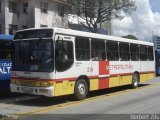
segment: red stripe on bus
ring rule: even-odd
[[[92,79],[96,79],[100,77],[98,76],[90,76],[87,78]]]
[[[98,89],[102,89],[109,88],[109,78],[99,78],[99,82]]]
[[[110,77],[114,77],[121,76],[133,75],[133,73],[123,73],[121,74],[111,74]]]
[[[144,72],[140,72],[140,74],[144,74],[155,73],[155,71],[148,71]]]
[[[99,75],[104,75],[109,74],[109,67],[108,69],[109,65],[109,62],[107,61],[100,61],[99,64]]]

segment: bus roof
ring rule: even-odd
[[[45,27],[47,28],[37,28],[25,29],[27,30],[46,29],[53,29],[54,31],[54,33],[64,34],[67,35],[78,36],[91,38],[109,40],[120,42],[125,42],[129,43],[145,45],[153,46],[155,45],[151,42],[148,42],[140,40],[135,40],[124,38],[113,36],[100,34],[87,32],[80,31],[68,29],[60,28],[52,27],[54,28],[49,28]],[[22,31],[26,31],[24,30],[19,30]]]
[[[113,36],[100,34],[87,32],[80,31],[67,29],[58,28],[54,28],[54,32],[56,33],[60,33],[68,35],[79,36],[86,37],[86,36],[90,38],[97,38],[107,40],[111,40],[121,42],[126,42],[130,43],[141,44],[146,45],[153,46],[155,45],[151,42],[148,42],[140,40],[136,40],[124,38]]]
[[[12,35],[10,35],[0,34],[0,40],[9,40],[7,41],[13,40],[14,36]]]

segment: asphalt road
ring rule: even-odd
[[[15,116],[8,116],[11,117],[16,117],[16,116],[20,119],[29,120],[57,120],[61,119],[76,120],[102,120],[100,119],[108,120],[112,119],[119,120],[123,120],[127,119],[134,120],[138,119],[149,120],[151,119],[156,120],[160,120],[160,76],[155,79],[147,82],[140,85],[140,87],[136,89],[132,89],[128,86],[121,87],[93,92],[91,93],[89,98],[81,101],[74,101],[73,96],[68,96],[53,98],[40,98],[42,97],[24,95],[22,96],[16,95],[14,98],[13,94],[9,99],[9,97],[1,98],[0,101],[0,113],[4,116],[12,114]]]

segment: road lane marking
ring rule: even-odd
[[[115,96],[119,96],[124,95],[129,93],[133,93],[134,92],[139,91],[146,88],[151,88],[160,86],[160,82],[155,84],[154,84],[140,87],[135,89],[131,89],[120,91],[117,92],[117,90],[115,93],[111,93],[102,95],[89,98],[87,98],[83,100],[79,101],[75,101],[71,102],[63,103],[60,104],[47,107],[38,109],[35,109],[28,112],[23,112],[19,113],[19,116],[20,118],[27,117],[37,114],[41,114],[49,111],[52,110],[52,111],[64,108],[78,105],[92,101],[102,99],[106,99],[106,95],[108,99],[109,98]]]

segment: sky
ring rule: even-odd
[[[113,35],[116,36],[124,36],[129,34],[134,35],[139,39],[145,41],[151,42],[152,40],[152,35],[159,35],[160,37],[160,0],[135,0],[136,2],[137,10],[130,15],[125,15],[125,17],[121,20],[112,20]]]

